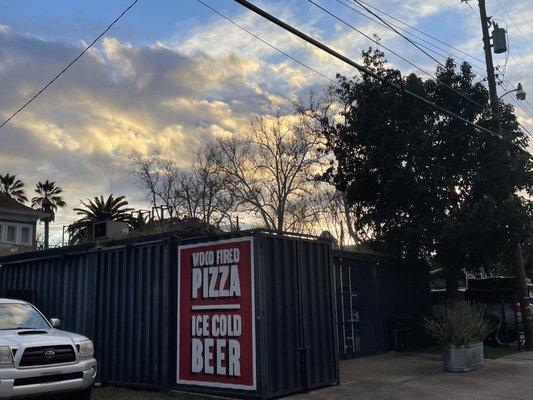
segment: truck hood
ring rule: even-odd
[[[12,348],[26,347],[31,346],[69,344],[75,344],[87,339],[86,337],[76,334],[55,329],[41,330],[26,330],[10,330],[0,331],[0,346],[9,346]]]

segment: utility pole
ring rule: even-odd
[[[497,131],[501,136],[502,130],[501,115],[494,67],[492,55],[492,50],[491,37],[489,31],[489,27],[491,24],[490,18],[487,16],[485,0],[478,0],[483,37],[484,50],[486,63],[488,84],[491,102],[492,113],[497,127]],[[530,305],[525,271],[521,247],[518,243],[515,249],[514,261],[517,297],[521,307],[522,321],[525,337],[525,348],[530,351],[533,350],[533,314]]]
[[[491,38],[489,32],[490,20],[487,16],[485,0],[478,0],[483,37],[484,50],[485,56],[488,83],[491,102],[490,101],[493,117],[497,125],[497,132],[501,134],[501,126],[498,94],[497,93],[497,88],[494,65],[493,63]]]

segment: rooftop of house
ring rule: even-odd
[[[38,218],[44,217],[46,214],[38,210],[33,209],[15,200],[9,196],[4,194],[0,194],[0,212],[2,211],[12,213],[22,214],[34,216]]]

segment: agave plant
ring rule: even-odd
[[[432,336],[438,343],[452,347],[468,347],[472,344],[481,342],[496,328],[484,315],[484,311],[482,306],[462,300],[456,300],[447,303],[443,309],[435,313],[434,317],[425,317],[423,321],[422,325],[426,332]]]

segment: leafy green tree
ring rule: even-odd
[[[38,182],[35,189],[37,196],[31,199],[32,207],[42,211],[48,215],[41,220],[44,222],[44,247],[49,248],[49,224],[55,220],[55,213],[59,207],[63,208],[67,205],[62,197],[63,189],[56,185],[54,181],[47,180],[44,182]]]
[[[94,223],[108,221],[119,221],[126,222],[131,225],[136,223],[131,214],[132,209],[127,207],[128,203],[123,196],[115,197],[110,194],[106,200],[103,196],[95,197],[87,202],[81,201],[83,208],[76,208],[74,209],[81,218],[69,226],[70,242],[72,244],[80,243],[90,240],[92,236],[93,228]]]
[[[16,178],[16,175],[11,175],[8,173],[4,175],[0,175],[0,193],[8,196],[21,203],[26,203],[28,200],[24,190],[24,183],[20,180]]]
[[[349,78],[338,76],[338,82],[329,101],[319,107],[307,108],[320,122],[322,132],[327,141],[326,150],[335,160],[323,177],[346,195],[347,202],[359,211],[354,229],[372,234],[365,242],[377,250],[386,251],[403,258],[423,259],[446,268],[449,294],[456,294],[458,276],[462,268],[472,269],[509,264],[514,243],[525,243],[530,232],[531,202],[522,193],[533,194],[533,166],[531,158],[526,152],[527,140],[518,125],[511,106],[502,104],[502,136],[484,133],[456,119],[444,115],[424,104],[368,76]],[[423,80],[415,75],[402,76],[398,70],[388,68],[383,52],[371,49],[363,53],[364,64],[384,78],[426,98],[445,108],[494,131],[496,127],[491,117],[487,89],[478,82],[467,63],[457,66],[451,59],[436,71],[436,79]],[[466,94],[471,100],[460,97],[457,92]]]

